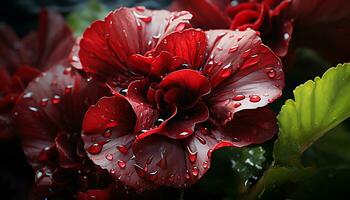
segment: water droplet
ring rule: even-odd
[[[117,170],[113,168],[111,169],[110,170],[111,175],[115,175],[117,171],[115,171]]]
[[[134,164],[135,170],[140,177],[145,177],[145,176],[147,172],[147,167],[144,168],[138,165],[139,164]]]
[[[53,95],[55,96],[51,99],[51,103],[55,105],[60,103],[61,101],[61,97],[58,95]]]
[[[191,178],[190,173],[187,169],[185,175],[185,179],[190,179]]]
[[[276,71],[274,69],[270,69],[267,73],[268,77],[271,78],[275,78],[276,76]]]
[[[161,152],[161,158],[157,164],[160,168],[165,169],[167,168],[167,162],[165,156],[164,158],[164,154],[165,153]]]
[[[172,173],[169,177],[169,181],[172,182],[174,181],[175,177],[174,173],[173,175]]]
[[[109,153],[107,154],[106,154],[105,158],[110,161],[113,160],[113,155]]]
[[[117,150],[123,154],[129,153],[128,152],[128,148],[126,146],[122,145],[119,145],[115,148],[119,149]]]
[[[199,172],[199,171],[198,167],[194,166],[192,168],[192,175],[196,177],[198,176]]]
[[[259,102],[261,99],[261,97],[257,95],[253,95],[249,96],[249,101],[255,103]]]
[[[26,92],[23,96],[23,98],[28,98],[26,99],[32,98],[33,94],[32,92]]]
[[[241,68],[243,69],[254,65],[258,63],[260,60],[259,56],[257,56],[256,54],[254,55],[249,59],[245,61]]]
[[[148,177],[151,181],[155,181],[158,177],[158,175],[157,177],[158,171],[152,171],[154,172],[150,172]]]
[[[70,84],[66,86],[65,89],[65,94],[71,94],[73,86],[73,85]]]
[[[121,89],[119,92],[120,94],[126,96],[126,95],[128,91],[128,89]]]
[[[192,151],[189,146],[187,146],[188,156],[188,158],[192,164],[193,163],[196,162],[197,158],[197,152],[192,152]]]
[[[47,106],[49,99],[47,98],[42,98],[40,101],[40,106],[44,107]]]
[[[242,58],[246,58],[250,55],[251,51],[251,49],[247,49],[249,50],[244,51],[241,55]]]
[[[203,168],[206,169],[208,169],[209,165],[208,166],[208,161],[205,161],[203,164]]]
[[[218,46],[217,49],[218,51],[222,51],[224,49],[222,47]]]
[[[229,48],[229,53],[233,53],[237,51],[238,49],[238,45],[236,46],[232,46],[234,47]]]
[[[156,127],[162,124],[165,120],[161,118],[159,118],[155,121],[154,126],[156,126]]]
[[[244,95],[237,95],[231,99],[235,100],[233,101],[240,101],[246,98],[245,97]]]
[[[88,149],[88,152],[93,155],[99,154],[102,150],[103,146],[105,143],[106,142],[97,142],[99,143],[95,143],[91,145]]]
[[[184,137],[190,135],[190,132],[186,131],[179,133],[178,135],[182,137]]]
[[[106,125],[108,127],[114,127],[118,125],[119,123],[119,122],[112,119],[110,120],[109,121]]]
[[[66,67],[63,72],[63,74],[67,75],[71,73],[72,72],[72,68],[70,67]],[[76,57],[78,60],[76,61],[79,61],[79,59],[77,56],[73,56],[73,61],[75,61],[74,58]]]
[[[231,75],[232,74],[232,70],[231,63],[230,63],[225,66],[223,68],[220,72],[220,76],[224,78],[225,78]]]
[[[103,137],[107,138],[111,137],[112,133],[111,129],[107,129],[103,134]]]
[[[122,169],[124,169],[126,167],[126,163],[124,161],[120,160],[118,160],[117,163],[118,167]]]
[[[40,110],[38,108],[31,106],[29,106],[28,109],[33,112],[38,112]]]
[[[289,33],[284,33],[283,38],[285,39],[283,40],[288,40],[290,37]]]
[[[196,139],[202,144],[204,144],[202,145],[206,144],[206,140],[200,136],[196,135]]]
[[[234,108],[237,108],[241,106],[241,103],[238,102],[234,104]]]

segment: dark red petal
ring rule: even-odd
[[[107,88],[103,85],[97,82],[93,81],[88,82],[78,73],[74,69],[68,68],[58,65],[44,73],[29,84],[22,97],[19,101],[14,109],[14,115],[21,137],[23,148],[28,160],[34,167],[38,165],[38,161],[40,156],[45,149],[50,148],[55,145],[55,139],[58,133],[66,130],[72,137],[81,131],[81,125],[84,114],[88,107],[97,101],[100,97],[108,94]]]
[[[252,144],[260,144],[265,142],[271,139],[278,132],[278,128],[276,118],[276,114],[268,108],[257,108],[259,109],[246,110],[236,113],[233,120],[229,122],[224,126],[212,131],[213,136],[219,140],[231,142],[233,146],[240,147],[246,146]]]
[[[132,108],[126,99],[122,97],[118,96],[111,97],[104,97],[100,99],[96,105],[92,105],[88,110],[85,115],[82,128],[86,134],[97,132],[103,132],[111,128],[117,127],[121,128],[127,132],[132,131],[135,123],[135,114],[132,112],[130,112]]]
[[[153,106],[147,103],[147,91],[149,87],[149,82],[145,79],[143,80],[138,80],[134,81],[129,85],[127,95],[127,99],[136,115],[136,121],[134,129],[134,133],[138,134],[141,131],[147,130],[153,127],[154,123],[158,117],[159,115],[159,111]]]
[[[4,67],[8,71],[12,73],[14,72],[17,67],[21,66],[22,62],[22,60],[18,55],[18,48],[19,48],[21,44],[19,39],[14,31],[8,26],[2,23],[1,25],[0,23],[0,66]]]
[[[170,53],[170,55],[174,57],[176,56],[181,58],[186,61],[186,63],[190,65],[189,68],[195,69],[200,68],[204,61],[205,54],[207,45],[207,38],[204,32],[199,30],[192,29],[188,29],[183,31],[171,33],[162,40],[159,43],[156,47],[154,54],[159,55],[163,51]]]
[[[97,74],[105,78],[119,76],[125,74],[128,58],[134,54],[143,54],[152,48],[157,44],[159,39],[163,38],[167,34],[175,30],[179,24],[183,23],[188,24],[188,20],[191,19],[191,14],[184,12],[171,13],[167,11],[153,11],[145,9],[129,8],[121,8],[112,12],[102,21],[95,21],[84,33],[80,45],[79,57],[83,66],[84,70],[90,73]]]
[[[39,69],[47,69],[55,65],[60,63],[68,57],[72,48],[74,43],[74,39],[70,28],[66,25],[64,20],[62,16],[57,13],[50,11],[42,10],[40,14],[38,36],[38,58],[37,62],[34,66]],[[31,48],[31,47],[24,44],[23,49],[27,50]],[[27,45],[32,45],[31,43]]]
[[[85,146],[86,151],[93,162],[103,168],[108,170],[113,177],[138,190],[143,190],[148,189],[152,186],[135,172],[134,164],[135,164],[131,147],[136,135],[132,134],[136,119],[132,106],[128,102],[125,97],[119,96],[114,96],[112,97],[105,97],[98,101],[96,105],[90,107],[85,116],[83,128],[84,132],[82,136]],[[104,122],[99,122],[105,120],[107,124],[112,118],[115,126],[106,126]]]
[[[224,12],[225,7],[232,1],[229,0],[177,0],[171,5],[170,9],[179,11],[180,10],[187,10],[193,14],[193,23],[198,27],[206,29],[220,29],[229,27],[230,19]]]
[[[41,72],[37,69],[32,67],[24,66],[20,66],[16,71],[14,75],[19,77],[19,78],[23,84],[23,85],[27,86],[32,80],[41,74]]]
[[[154,60],[154,58],[153,57],[149,57],[138,54],[133,54],[135,55],[130,56],[128,61],[128,65],[129,69],[138,74],[143,75],[148,75],[151,71],[151,64]]]
[[[76,154],[77,144],[72,137],[71,139],[69,135],[70,134],[65,131],[58,133],[55,139],[55,145],[57,149],[59,156],[59,163],[61,167],[66,168],[78,168],[80,165],[77,158]]]
[[[181,107],[190,107],[194,105],[201,97],[209,93],[211,89],[210,83],[207,78],[200,73],[200,72],[188,69],[184,69],[182,70],[178,70],[171,73],[164,78],[158,86],[158,87],[163,89],[165,92],[164,96],[166,101],[170,104],[175,104]]]
[[[209,98],[209,108],[211,113],[211,117],[218,123],[224,124],[232,119],[234,113],[246,109],[253,109],[258,107],[262,107],[273,101],[281,95],[284,84],[284,77],[280,60],[269,48],[262,44],[260,38],[257,37],[255,32],[249,30],[242,32],[217,30],[206,32],[210,39],[209,46],[209,58],[203,71],[208,74],[212,87],[212,91]]]
[[[146,169],[148,170],[143,170],[145,178],[159,185],[162,185],[178,187],[186,187],[192,185],[201,178],[210,167],[210,157],[213,150],[225,146],[230,146],[231,144],[227,142],[220,142],[213,138],[207,135],[204,135],[197,131],[190,137],[184,140],[176,140],[160,135],[155,134],[145,138],[136,143],[133,148],[136,158],[136,162],[141,169]]]
[[[196,105],[189,109],[183,110],[177,110],[173,111],[171,116],[167,119],[161,119],[164,120],[159,127],[150,130],[139,135],[138,134],[137,140],[141,140],[146,137],[153,134],[161,134],[173,139],[179,139],[186,138],[192,135],[194,131],[196,124],[203,122],[207,120],[209,116],[209,112],[207,106],[202,102],[196,103]]]

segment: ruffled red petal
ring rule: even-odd
[[[169,33],[178,29],[181,24],[189,24],[187,20],[191,19],[191,14],[184,12],[171,13],[167,11],[153,11],[145,9],[131,8],[121,8],[112,12],[106,17],[104,21],[95,21],[84,33],[80,43],[80,48],[79,55],[83,68],[86,72],[99,75],[107,79],[114,79],[120,76],[127,76],[127,65],[129,57],[134,54],[143,54],[155,46],[159,40]]]
[[[179,57],[183,59],[189,66],[185,66],[193,69],[199,69],[203,63],[205,55],[207,43],[207,38],[204,32],[199,30],[192,29],[188,29],[180,32],[175,32],[170,34],[160,41],[158,45],[156,46],[154,54],[159,55],[163,51],[168,52],[171,56],[175,57]]]
[[[98,101],[98,103],[94,106],[90,107],[85,116],[83,129],[85,134],[82,137],[85,144],[85,148],[91,160],[96,164],[109,171],[109,172],[113,177],[134,188],[141,191],[153,187],[153,185],[147,181],[144,180],[135,170],[135,160],[131,147],[135,139],[136,134],[133,134],[133,126],[135,122],[135,114],[132,107],[128,102],[125,97],[119,96],[115,96],[111,97],[105,97]],[[112,113],[114,121],[116,124],[112,127],[99,126],[99,122],[95,123],[88,120],[93,119],[97,116],[105,118],[109,122],[108,113]],[[84,125],[88,123],[90,125]]]
[[[219,124],[224,124],[228,121],[232,120],[234,113],[245,109],[252,109],[265,106],[281,96],[282,90],[284,86],[284,76],[282,70],[282,65],[280,59],[267,47],[263,44],[254,31],[235,32],[231,31],[216,30],[206,32],[209,37],[209,58],[204,68],[204,72],[208,74],[212,87],[212,91],[209,98],[211,116],[214,121]]]

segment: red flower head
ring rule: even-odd
[[[142,8],[122,8],[110,13],[104,20],[94,22],[84,33],[80,43],[79,57],[84,71],[108,81],[114,93],[114,97],[105,97],[89,108],[83,121],[83,139],[88,155],[94,163],[109,171],[113,177],[138,190],[143,190],[162,185],[181,187],[189,186],[203,176],[210,166],[210,156],[213,151],[224,146],[234,146],[239,147],[263,142],[273,137],[277,130],[274,113],[265,108],[261,108],[280,96],[284,83],[284,79],[280,60],[269,48],[264,45],[254,31],[234,31],[226,30],[204,31],[187,28],[191,15],[186,12],[172,13],[165,11],[153,11]]]
[[[288,47],[293,28],[291,21],[282,16],[282,12],[287,8],[291,0],[211,0],[177,0],[171,7],[172,10],[189,10],[194,16],[193,22],[194,22],[196,26],[206,29],[225,29],[229,28],[232,30],[245,30],[248,28],[259,31],[264,42],[279,56],[285,56],[288,50]]]
[[[78,73],[73,68],[56,65],[30,83],[14,109],[14,116],[21,138],[23,149],[28,161],[32,166],[35,172],[35,195],[46,196],[50,196],[54,195],[58,192],[66,191],[66,195],[73,195],[77,190],[83,192],[87,190],[92,186],[105,187],[105,182],[110,183],[107,175],[90,161],[85,154],[80,136],[82,122],[85,111],[101,97],[109,94],[108,88],[103,84],[93,81],[88,82]]]
[[[74,43],[74,40],[71,32],[61,16],[53,12],[50,12],[43,10],[40,15],[39,30],[31,33],[21,40],[17,36],[10,28],[4,25],[0,25],[0,79],[2,80],[0,84],[0,125],[1,127],[0,138],[10,138],[14,136],[12,129],[10,113],[18,96],[25,89],[29,82],[39,75],[42,70],[47,69],[56,64],[60,63],[67,62],[67,58]]]

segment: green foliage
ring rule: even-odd
[[[103,19],[108,12],[108,10],[101,4],[96,0],[90,0],[89,3],[84,6],[81,11],[74,12],[68,15],[67,20],[68,25],[70,26],[73,31],[75,36],[80,36],[87,27],[95,20],[99,19]]]
[[[309,81],[297,87],[294,91],[295,101],[291,100],[287,100],[278,116],[278,121],[280,129],[279,137],[275,143],[274,152],[275,162],[288,166],[301,166],[300,159],[301,154],[318,139],[328,131],[336,126],[350,116],[350,64],[344,64],[328,70],[321,78],[316,77],[314,81]]]

